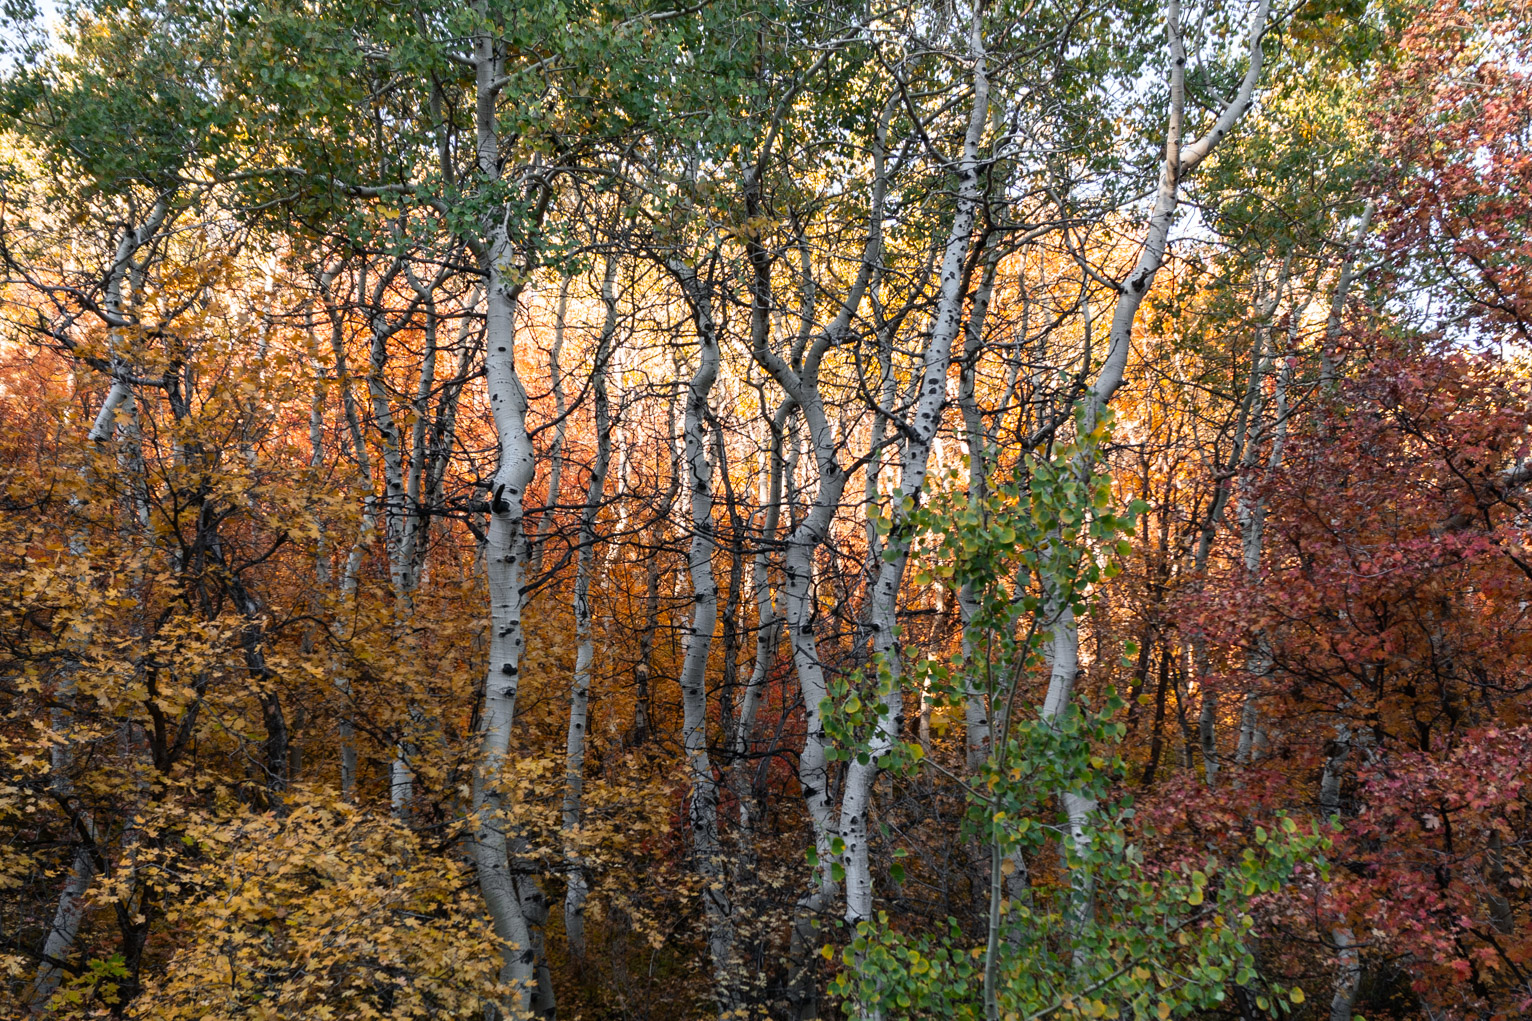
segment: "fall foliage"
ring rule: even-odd
[[[1532,1014],[1532,602],[1532,18],[1512,0],[1198,0],[875,5],[790,0],[633,3],[88,0],[38,8],[21,0],[0,11],[0,1016],[173,1019],[1203,1018],[1500,1019]]]

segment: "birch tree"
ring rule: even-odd
[[[580,823],[583,776],[589,725],[588,701],[595,654],[590,588],[597,541],[597,517],[602,507],[611,452],[612,425],[606,375],[617,328],[616,257],[608,255],[601,286],[601,300],[606,312],[593,358],[591,389],[593,401],[596,452],[581,518],[573,599],[576,631],[576,659],[570,694],[569,722],[566,743],[566,774],[562,818],[566,833],[576,830]],[[578,957],[584,954],[583,914],[588,887],[575,852],[568,852],[572,859],[564,907],[565,929],[572,952]],[[559,328],[564,326],[567,291],[561,284]]]

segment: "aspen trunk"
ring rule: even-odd
[[[968,455],[968,495],[970,507],[983,509],[988,498],[989,449],[993,435],[984,422],[976,399],[975,380],[978,359],[983,349],[983,330],[999,264],[1000,248],[994,247],[986,255],[982,279],[973,299],[960,369],[958,401],[963,420],[963,431]],[[967,766],[970,772],[976,771],[990,753],[991,727],[988,699],[994,694],[975,687],[971,683],[965,691],[965,738]],[[970,627],[979,607],[970,582],[959,587],[958,602],[963,622],[962,649],[963,661],[971,664],[978,651]],[[922,727],[926,725],[923,710]]]
[[[670,266],[683,286],[694,317],[699,343],[698,364],[689,384],[685,408],[683,440],[692,533],[687,566],[693,597],[692,613],[685,632],[683,661],[679,679],[683,712],[683,745],[686,753],[690,799],[689,818],[695,864],[703,884],[702,897],[719,1011],[726,1014],[735,1004],[735,936],[719,840],[718,813],[719,792],[708,748],[706,674],[713,633],[717,622],[718,596],[712,568],[715,545],[713,513],[713,467],[709,459],[708,399],[718,374],[720,355],[711,305],[713,298],[692,269],[677,261]]]
[[[1263,552],[1265,509],[1264,498],[1257,491],[1257,480],[1254,475],[1266,429],[1266,410],[1264,398],[1259,391],[1260,382],[1269,371],[1271,319],[1285,291],[1291,261],[1290,257],[1284,263],[1271,297],[1261,306],[1253,359],[1249,421],[1241,458],[1239,515],[1243,564],[1247,582],[1253,583],[1258,579]],[[1238,765],[1250,765],[1260,753],[1263,737],[1259,722],[1259,687],[1271,670],[1271,655],[1265,635],[1258,635],[1254,646],[1246,655],[1246,673],[1251,686],[1244,697],[1235,760]],[[1286,374],[1277,377],[1277,429],[1285,428],[1285,390]],[[1279,467],[1282,455],[1282,432],[1274,434],[1267,470],[1268,478]]]
[[[961,157],[956,171],[957,201],[940,265],[937,308],[925,351],[914,415],[905,436],[896,502],[920,497],[946,397],[952,346],[963,326],[965,264],[969,256],[981,192],[979,147],[989,116],[989,89],[980,8],[972,12],[969,41],[974,93]],[[869,621],[878,671],[888,671],[890,682],[882,700],[884,709],[869,745],[864,763],[859,756],[848,767],[838,829],[846,847],[842,859],[845,875],[845,918],[851,925],[871,917],[873,892],[868,841],[872,789],[879,771],[876,761],[891,748],[903,718],[900,653],[896,632],[898,596],[910,548],[904,507],[895,505],[894,524],[872,589]]]
[[[38,1015],[46,1013],[48,1005],[66,973],[67,961],[72,951],[84,913],[86,897],[95,877],[94,862],[88,849],[80,846],[71,859],[70,870],[57,900],[55,910],[41,954],[41,962],[26,998],[32,1013]]]
[[[1352,1021],[1352,1010],[1361,985],[1362,969],[1359,950],[1356,945],[1354,933],[1349,927],[1339,926],[1332,930],[1331,936],[1336,946],[1339,966],[1330,1008],[1330,1021]]]
[[[1203,687],[1198,727],[1205,782],[1210,787],[1215,785],[1222,764],[1217,739],[1218,694],[1206,684],[1211,671],[1205,638],[1198,634],[1191,638],[1192,659],[1199,682]],[[1236,420],[1233,448],[1224,474],[1230,477],[1246,460],[1246,450],[1258,439],[1262,381],[1266,363],[1261,332],[1257,331],[1252,350],[1249,378]],[[1200,533],[1193,560],[1193,572],[1199,579],[1205,574],[1212,544],[1232,488],[1229,477],[1216,480],[1213,501]],[[1252,436],[1252,419],[1256,436]]]
[[[1355,278],[1356,262],[1376,208],[1375,200],[1367,199],[1360,220],[1344,257],[1328,316],[1325,339],[1321,352],[1321,385],[1327,391],[1333,390],[1337,382],[1336,347],[1342,328],[1342,319],[1348,294]]]
[[[490,603],[489,662],[481,709],[482,742],[471,788],[474,828],[472,848],[480,888],[502,947],[501,982],[514,988],[501,1007],[511,1015],[545,1004],[538,990],[536,951],[512,864],[504,811],[506,807],[500,776],[509,750],[525,642],[522,620],[527,599],[530,552],[525,523],[525,497],[534,475],[536,455],[527,425],[528,399],[517,370],[515,347],[515,309],[537,253],[518,250],[509,237],[505,211],[488,216],[479,255],[485,287],[485,382],[498,444],[498,466],[490,488],[490,516],[484,548]],[[505,48],[488,32],[473,37],[477,169],[485,181],[499,182],[503,168],[496,106],[504,82]],[[534,222],[540,222],[552,196],[546,184],[526,183]],[[486,25],[493,23],[486,9],[478,11]]]
[[[44,1012],[66,973],[66,963],[74,948],[85,909],[85,901],[96,875],[96,861],[91,852],[96,839],[94,821],[82,808],[77,828],[83,824],[82,842],[73,855],[43,943],[40,965],[23,997],[33,1015]],[[128,325],[123,306],[133,255],[159,231],[169,214],[168,200],[157,201],[143,225],[125,230],[119,240],[107,278],[103,306],[112,353],[113,376],[109,391],[86,437],[94,445],[110,440],[117,428],[119,415],[132,413],[133,391],[119,373],[115,354],[121,328]],[[73,785],[69,773],[74,761],[72,716],[77,693],[77,665],[70,663],[63,668],[51,724],[62,740],[50,749],[50,785],[56,798],[66,806],[73,800]],[[88,550],[83,525],[70,536],[69,551],[73,558],[83,558]]]
[[[339,592],[343,607],[349,610],[354,607],[366,543],[370,540],[376,524],[377,501],[372,489],[370,458],[362,433],[360,418],[348,368],[344,339],[344,320],[333,295],[334,281],[344,268],[343,262],[325,267],[318,277],[318,288],[330,325],[330,341],[334,378],[341,397],[341,408],[346,428],[344,435],[356,465],[358,486],[364,488],[361,516],[357,535],[342,566]],[[355,803],[358,768],[358,753],[354,724],[350,711],[343,711],[338,728],[341,747],[341,788],[343,800]],[[350,680],[336,668],[334,683],[339,697],[348,710],[352,699]]]
[[[1167,7],[1167,33],[1171,56],[1170,107],[1162,174],[1140,254],[1119,293],[1112,317],[1107,356],[1084,400],[1083,428],[1093,431],[1124,378],[1137,313],[1163,263],[1178,202],[1179,184],[1194,170],[1248,108],[1263,62],[1262,42],[1270,0],[1261,0],[1250,30],[1250,63],[1236,95],[1227,103],[1206,135],[1183,145],[1186,56],[1181,32],[1179,0],[1169,0]],[[1049,630],[1051,659],[1050,682],[1042,713],[1045,720],[1059,720],[1069,706],[1078,672],[1079,642],[1077,623],[1065,592],[1044,599],[1043,618]],[[1088,817],[1095,809],[1094,800],[1073,791],[1059,793],[1076,853],[1089,851]],[[1083,874],[1075,878],[1071,915],[1078,926],[1091,910],[1089,880]],[[1075,468],[1083,478],[1094,467],[1082,461]]]
[[[575,844],[582,810],[584,764],[589,725],[588,700],[595,651],[589,593],[597,539],[596,519],[602,504],[611,452],[611,423],[605,370],[616,326],[615,257],[608,257],[602,287],[606,317],[595,354],[592,383],[597,449],[581,519],[573,602],[577,648],[566,740],[565,792],[562,807],[565,850],[570,866],[567,876],[564,921],[570,952],[581,959],[585,951],[583,922],[588,885]],[[567,301],[567,286],[560,294],[561,315]]]
[[[634,666],[635,694],[634,722],[630,740],[633,745],[642,745],[649,738],[653,720],[651,680],[655,638],[658,631],[662,550],[665,530],[680,486],[679,462],[670,443],[674,433],[674,399],[666,403],[666,428],[669,480],[665,491],[658,501],[649,535],[645,584],[644,621],[639,639],[637,659]]]
[[[789,405],[784,403],[772,422],[767,462],[763,467],[758,499],[763,517],[757,551],[753,559],[751,583],[757,612],[756,649],[751,673],[743,693],[732,755],[735,765],[731,773],[734,794],[739,804],[740,826],[747,829],[755,823],[745,768],[750,741],[750,734],[781,637],[782,620],[770,581],[768,547],[775,541],[779,525],[783,486],[782,434]]]
[[[567,325],[568,302],[571,277],[563,276],[560,280],[554,329],[554,339],[548,355],[551,386],[554,399],[554,438],[549,451],[550,466],[545,506],[539,519],[535,537],[532,541],[531,572],[534,576],[541,572],[548,534],[553,530],[555,512],[559,503],[564,460],[568,410],[562,369],[560,361]]]
[[[85,910],[85,901],[96,875],[96,862],[90,847],[82,843],[71,857],[70,867],[59,895],[42,949],[40,963],[25,998],[33,1014],[43,1014],[66,974],[68,959],[72,953]],[[59,799],[66,805],[73,799],[73,788],[69,773],[75,757],[67,740],[73,729],[68,717],[73,712],[76,690],[74,666],[66,666],[57,697],[62,707],[53,712],[53,727],[66,741],[53,746],[50,752],[50,785]],[[81,814],[86,832],[77,839],[95,841],[95,826],[89,816]],[[77,537],[71,545],[82,546]]]
[[[527,1009],[534,976],[531,936],[513,880],[499,784],[513,726],[524,640],[522,625],[528,552],[522,501],[534,471],[534,453],[525,423],[526,399],[514,366],[514,325],[515,291],[500,279],[498,266],[509,255],[502,240],[494,247],[487,271],[486,364],[490,401],[500,445],[500,463],[491,491],[491,510],[485,555],[490,594],[490,655],[482,709],[483,737],[473,791],[476,820],[473,847],[480,885],[497,935],[504,943],[501,980],[519,987],[506,1007],[513,1011]]]
[[[822,707],[828,692],[813,625],[813,579],[816,550],[825,539],[851,473],[838,463],[838,443],[825,412],[819,381],[820,364],[826,353],[845,336],[873,278],[882,248],[882,220],[886,186],[884,146],[893,106],[888,105],[880,118],[874,150],[874,186],[862,263],[836,318],[808,344],[813,328],[809,265],[804,256],[804,318],[795,365],[770,348],[771,254],[756,240],[746,244],[752,268],[751,350],[756,363],[772,376],[787,396],[773,421],[772,498],[779,496],[784,477],[791,491],[797,458],[781,458],[781,437],[796,408],[806,426],[818,483],[814,498],[784,542],[782,595],[783,613],[805,711],[806,735],[797,770],[814,837],[816,858],[808,889],[798,903],[789,949],[788,995],[797,1017],[813,1016],[815,995],[811,958],[816,919],[833,901],[834,883],[831,873],[837,828]],[[747,211],[754,215],[760,207],[759,183],[770,148],[769,139],[758,164],[747,171],[744,183]],[[764,655],[758,655],[758,668],[763,669]],[[869,475],[869,485],[875,488],[875,475]]]

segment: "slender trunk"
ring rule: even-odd
[[[763,517],[757,549],[752,566],[752,584],[757,612],[756,648],[752,671],[743,693],[732,758],[739,764],[731,772],[742,830],[753,826],[755,816],[744,766],[749,748],[750,734],[781,637],[782,623],[769,578],[769,548],[776,541],[783,487],[782,435],[788,405],[784,404],[772,422],[767,463],[763,468],[759,499]]]
[[[92,853],[96,837],[95,823],[88,812],[81,808],[71,822],[80,842],[73,855],[42,946],[40,964],[24,997],[32,1014],[42,1014],[64,978],[84,914],[85,900],[96,875],[96,861]],[[61,739],[50,747],[49,788],[58,802],[73,813],[74,785],[70,774],[74,764],[74,715],[78,692],[78,665],[72,662],[63,665],[49,725]],[[95,443],[103,443],[114,433],[115,413],[132,397],[126,386],[109,413],[106,409],[113,399],[111,394],[87,437]],[[74,560],[88,556],[87,538],[82,520],[70,536],[69,553]],[[110,312],[120,315],[120,288]],[[84,640],[77,632],[72,638],[77,645]],[[80,504],[71,500],[71,509],[80,510]]]
[[[655,637],[658,629],[662,551],[665,529],[679,489],[679,462],[671,445],[674,434],[674,399],[666,403],[666,445],[669,474],[668,484],[658,503],[649,535],[645,588],[644,623],[639,638],[637,660],[634,666],[635,694],[634,722],[630,742],[634,747],[647,742],[653,723],[653,712],[651,679]]]
[[[1239,505],[1242,557],[1246,583],[1253,586],[1258,582],[1264,543],[1265,504],[1255,473],[1266,428],[1266,405],[1259,392],[1253,395],[1249,409],[1249,423],[1240,462]],[[1246,674],[1250,687],[1243,699],[1235,763],[1246,766],[1255,760],[1262,739],[1259,724],[1259,688],[1270,671],[1271,656],[1265,635],[1257,635],[1253,646],[1246,655]],[[1291,261],[1291,256],[1284,263],[1272,295],[1261,310],[1262,321],[1257,328],[1251,389],[1256,390],[1269,370],[1271,319],[1284,293]],[[1285,372],[1277,378],[1277,420],[1280,427],[1285,417]],[[1273,441],[1268,468],[1268,476],[1280,465],[1282,446],[1279,436]]]
[[[687,560],[694,607],[684,635],[683,662],[679,678],[683,712],[683,743],[687,760],[693,857],[703,885],[702,896],[719,1011],[727,1015],[736,1001],[733,921],[719,844],[718,787],[708,749],[706,673],[719,606],[712,562],[715,546],[713,511],[713,467],[708,457],[708,400],[719,370],[720,356],[712,309],[712,296],[691,268],[677,261],[670,266],[681,282],[691,306],[699,340],[698,364],[689,385],[684,417],[684,457],[690,501],[692,536]]]
[[[1105,406],[1121,382],[1130,350],[1134,319],[1164,260],[1178,203],[1179,186],[1227,135],[1251,106],[1264,61],[1263,43],[1270,6],[1269,0],[1261,0],[1252,19],[1249,37],[1249,62],[1237,92],[1225,104],[1207,133],[1190,143],[1183,141],[1186,55],[1180,24],[1180,0],[1168,0],[1166,22],[1171,61],[1169,118],[1161,180],[1148,225],[1144,246],[1119,296],[1114,313],[1108,358],[1088,399],[1092,413]],[[1217,710],[1217,696],[1205,689],[1202,710],[1202,746],[1208,783],[1216,777],[1218,760],[1214,727]],[[1198,554],[1211,540],[1211,532],[1204,531]],[[1199,670],[1205,667],[1205,651],[1199,648]],[[1207,526],[1212,529],[1219,503]]]
[[[391,323],[380,307],[389,286],[402,271],[402,260],[395,259],[387,272],[380,274],[368,301],[366,263],[362,264],[358,274],[358,286],[362,301],[367,302],[367,315],[371,336],[370,355],[366,385],[372,408],[373,422],[378,432],[382,454],[384,535],[391,581],[399,611],[407,614],[412,586],[402,554],[407,517],[405,467],[400,431],[394,416],[384,375],[387,367],[390,339],[411,321],[413,308]]]
[[[66,973],[85,908],[85,898],[91,887],[95,874],[94,861],[88,849],[82,846],[76,849],[63,887],[59,894],[54,913],[41,953],[41,962],[27,996],[31,1011],[35,1014],[43,1014]]]
[[[492,484],[485,556],[489,587],[491,633],[488,670],[481,712],[483,735],[473,786],[474,831],[472,844],[480,888],[502,947],[501,982],[513,987],[504,1007],[511,1014],[528,1009],[535,980],[535,957],[530,931],[512,873],[500,776],[509,749],[524,645],[523,618],[529,552],[525,530],[524,499],[535,470],[535,454],[526,423],[527,397],[516,370],[514,314],[521,287],[504,276],[516,254],[503,226],[492,227],[483,259],[486,282],[486,381],[499,449],[499,464]],[[494,39],[482,35],[475,40],[478,152],[481,173],[498,179],[500,172],[499,136],[495,133],[496,82],[503,62]]]
[[[721,424],[715,417],[711,423],[715,456],[723,486],[726,512],[730,523],[728,548],[729,564],[727,589],[721,612],[722,679],[719,689],[719,715],[721,726],[721,743],[725,751],[724,767],[731,780],[736,773],[732,752],[741,742],[749,740],[751,722],[737,714],[736,700],[742,701],[738,689],[738,657],[740,645],[740,611],[744,563],[744,527],[729,473],[728,452]]]
[[[43,944],[39,967],[26,994],[26,1000],[33,1014],[43,1014],[68,970],[68,964],[85,910],[85,900],[96,875],[96,863],[90,846],[83,842],[76,847]],[[73,787],[68,773],[73,763],[73,750],[67,740],[73,729],[71,722],[76,687],[73,667],[66,667],[57,696],[61,706],[53,712],[53,728],[66,739],[52,747],[50,785],[62,803],[68,805],[73,799]],[[77,824],[86,830],[76,838],[94,843],[95,831],[93,820],[82,810]]]
[[[358,533],[342,567],[339,590],[343,608],[353,610],[366,546],[376,525],[377,501],[371,489],[370,457],[362,435],[360,418],[347,365],[344,334],[344,319],[336,305],[332,288],[336,278],[344,268],[343,262],[324,268],[318,279],[318,287],[330,325],[330,339],[334,377],[341,399],[341,408],[347,429],[344,433],[356,464],[358,487],[365,487]],[[334,685],[344,707],[338,727],[341,747],[341,790],[344,801],[355,803],[358,770],[358,754],[354,724],[350,711],[352,696],[350,681],[336,664]]]
[[[1335,346],[1340,334],[1342,313],[1355,270],[1355,262],[1375,208],[1374,201],[1368,200],[1342,263],[1329,314],[1321,364],[1321,382],[1324,389],[1332,390],[1336,384]],[[1343,924],[1332,927],[1331,936],[1337,950],[1338,966],[1331,1006],[1331,1021],[1349,1021],[1362,976],[1360,957],[1353,931]],[[1337,818],[1341,808],[1341,791],[1345,768],[1352,746],[1352,733],[1342,717],[1333,740],[1327,744],[1325,765],[1321,777],[1319,799],[1321,815]],[[1277,400],[1277,427],[1267,473],[1273,473],[1279,466],[1286,429],[1286,393],[1287,373],[1285,369],[1278,375]],[[1258,638],[1258,651],[1265,656],[1265,669],[1270,670],[1270,652],[1263,636]],[[1293,330],[1289,336],[1289,346],[1294,342],[1300,310],[1293,315]],[[1247,556],[1247,570],[1251,567]]]
[[[1337,376],[1337,345],[1340,337],[1345,304],[1355,277],[1355,267],[1362,243],[1369,229],[1376,206],[1374,199],[1367,199],[1362,215],[1343,260],[1328,316],[1325,339],[1321,352],[1321,384],[1324,390],[1330,391],[1335,388]]]
[[[530,556],[524,502],[535,472],[536,454],[527,425],[528,399],[516,368],[515,313],[522,289],[536,263],[536,251],[519,250],[511,240],[508,224],[509,208],[487,215],[479,254],[485,287],[485,381],[498,445],[498,467],[491,486],[485,558],[489,592],[490,639],[488,670],[480,713],[482,738],[472,789],[474,828],[472,847],[480,888],[502,947],[501,983],[513,989],[500,1008],[512,1015],[545,1003],[538,984],[536,948],[512,867],[500,777],[509,749],[525,641],[522,619],[528,597]],[[497,122],[497,103],[504,84],[505,47],[485,29],[473,38],[477,172],[486,183],[501,181],[503,156]],[[548,185],[530,177],[524,184],[532,223],[540,224],[553,195]],[[485,27],[495,22],[484,3],[477,12]]]
[[[794,494],[795,459],[781,461],[779,440],[795,408],[805,421],[818,483],[813,500],[784,541],[782,597],[785,621],[805,710],[806,742],[799,759],[799,779],[814,835],[816,859],[808,889],[798,903],[789,951],[789,998],[798,1017],[813,1016],[815,996],[810,956],[817,916],[833,901],[834,885],[831,870],[837,831],[829,765],[828,744],[821,709],[828,692],[814,630],[813,576],[816,551],[826,537],[850,475],[838,462],[839,444],[826,414],[819,383],[820,366],[826,353],[844,338],[872,280],[882,249],[882,218],[886,188],[884,144],[894,105],[887,105],[879,121],[874,150],[874,184],[866,240],[858,273],[833,321],[821,332],[814,331],[812,278],[806,255],[803,264],[803,322],[788,360],[770,348],[771,274],[772,254],[755,238],[746,243],[751,266],[751,350],[756,363],[770,374],[787,395],[773,422],[773,505],[784,476]],[[758,216],[762,201],[759,182],[772,145],[769,137],[757,164],[747,172],[744,183],[747,213]],[[870,473],[868,487],[876,488],[876,476]],[[795,494],[787,502],[795,510]]]
[[[566,740],[565,792],[562,807],[565,854],[570,863],[567,879],[564,920],[570,953],[582,959],[585,951],[583,920],[588,886],[576,844],[582,814],[583,774],[589,721],[588,700],[595,650],[589,592],[597,539],[596,521],[603,499],[611,450],[611,424],[606,377],[606,364],[616,326],[615,257],[608,256],[602,288],[606,317],[594,357],[592,385],[597,449],[580,523],[579,544],[573,599],[577,649]],[[568,292],[561,294],[561,312]]]
[[[1084,400],[1083,429],[1093,430],[1124,379],[1136,316],[1164,260],[1177,207],[1179,184],[1195,169],[1247,109],[1262,66],[1262,43],[1270,0],[1261,0],[1250,32],[1250,62],[1237,95],[1226,104],[1208,133],[1190,144],[1183,141],[1186,55],[1181,30],[1179,0],[1169,0],[1167,7],[1167,33],[1171,54],[1170,107],[1162,175],[1141,251],[1118,296],[1111,323],[1107,356]],[[1051,666],[1049,687],[1042,713],[1045,720],[1059,720],[1069,707],[1078,671],[1078,630],[1067,591],[1048,594],[1042,611],[1050,633]],[[1075,791],[1062,791],[1061,797],[1075,854],[1089,854],[1091,840],[1087,817],[1095,810],[1094,800]],[[1074,870],[1071,915],[1074,928],[1082,925],[1089,912],[1092,893],[1088,869]],[[1081,459],[1074,468],[1081,478],[1088,477],[1093,466]]]
[[[632,463],[631,459],[633,443],[628,430],[622,426],[622,409],[625,405],[625,398],[620,388],[624,375],[625,358],[623,350],[619,345],[611,354],[613,380],[619,388],[615,398],[618,422],[614,427],[615,443],[617,458],[614,501],[616,512],[615,526],[612,531],[613,541],[609,544],[603,562],[604,569],[610,571],[620,550],[629,537]]]
[[[168,195],[155,202],[143,224],[123,230],[106,277],[102,311],[106,324],[112,378],[108,393],[86,437],[94,444],[104,443],[121,429],[126,442],[118,457],[127,456],[135,482],[134,509],[141,528],[148,525],[147,491],[139,491],[137,483],[143,476],[135,416],[135,402],[126,367],[117,357],[123,329],[131,324],[123,305],[133,282],[134,256],[160,232],[171,212]],[[23,997],[32,1014],[43,1014],[66,973],[85,911],[85,901],[97,872],[95,822],[82,807],[72,821],[81,841],[73,855],[42,946],[40,965]],[[74,762],[73,716],[77,692],[76,666],[68,663],[62,673],[51,727],[62,738],[50,751],[50,787],[61,804],[68,806],[75,800],[70,771]],[[70,536],[70,555],[78,559],[87,554],[85,534],[79,529]]]
[[[568,409],[560,360],[566,329],[569,293],[571,278],[563,275],[560,280],[553,343],[548,355],[550,379],[554,398],[554,438],[549,452],[550,466],[545,507],[539,520],[535,537],[531,543],[532,548],[530,572],[535,576],[541,572],[545,548],[559,501],[564,460]]]
[[[362,300],[368,302],[368,319],[372,337],[367,385],[382,449],[384,536],[394,603],[396,639],[408,645],[407,632],[401,627],[413,614],[415,593],[418,586],[419,547],[427,517],[420,504],[427,463],[426,441],[426,405],[435,388],[438,322],[434,297],[435,282],[419,281],[403,258],[395,258],[367,295],[365,261],[358,276]],[[424,347],[413,405],[413,421],[408,447],[394,414],[385,375],[392,337],[414,321],[420,309],[424,309]],[[410,762],[417,752],[417,743],[407,732],[417,730],[423,715],[412,701],[400,729],[390,770],[390,802],[395,819],[406,820],[413,800],[415,776]],[[405,312],[390,322],[382,307],[389,287],[402,274],[416,295]],[[455,390],[443,399],[456,399]]]
[[[884,709],[868,746],[864,763],[860,755],[847,769],[839,829],[845,848],[842,858],[845,874],[845,919],[853,925],[872,916],[872,883],[868,839],[872,788],[879,771],[878,760],[891,748],[903,718],[900,654],[897,633],[897,602],[910,542],[906,500],[911,508],[922,492],[932,445],[946,400],[952,346],[963,326],[965,266],[969,258],[981,192],[979,146],[989,117],[989,91],[981,10],[973,10],[969,35],[974,95],[957,171],[957,202],[941,259],[937,308],[925,352],[916,407],[905,437],[893,525],[871,596],[869,619],[878,673],[889,673],[881,697]]]
[[[1168,650],[1162,650],[1160,661],[1150,753],[1141,784],[1146,790],[1153,784],[1162,753],[1163,745],[1163,731],[1167,702],[1167,690],[1170,678],[1170,655]]]
[[[1335,946],[1338,962],[1330,1013],[1331,1021],[1351,1021],[1353,1007],[1360,985],[1362,972],[1360,957],[1353,931],[1343,923],[1331,928],[1331,938]],[[1352,742],[1349,728],[1343,723],[1338,726],[1335,738],[1329,743],[1320,786],[1320,810],[1323,817],[1332,818],[1339,817],[1341,806],[1341,785]]]
[[[985,424],[978,405],[975,386],[978,360],[983,348],[983,329],[998,269],[1001,250],[997,245],[986,255],[981,282],[974,296],[960,369],[959,400],[968,458],[968,505],[981,514],[988,500],[989,445],[991,433]],[[970,686],[965,692],[965,727],[967,763],[970,772],[976,772],[990,752],[990,732],[989,701],[995,694]],[[964,663],[971,663],[978,652],[970,627],[979,609],[971,583],[966,582],[959,588],[958,601],[963,621],[962,652]],[[964,675],[972,679],[978,673],[970,668]]]

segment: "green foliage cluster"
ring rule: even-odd
[[[1049,639],[1068,613],[1085,614],[1096,586],[1120,570],[1142,502],[1114,508],[1108,478],[1091,470],[1111,432],[1110,414],[1093,423],[1083,408],[1076,413],[1074,435],[993,475],[983,504],[975,507],[954,470],[919,508],[906,500],[906,518],[919,551],[916,581],[968,589],[973,605],[963,650],[941,659],[924,656],[914,662],[913,679],[945,707],[981,691],[991,707],[992,739],[989,755],[968,784],[964,834],[992,851],[994,897],[989,944],[977,947],[953,918],[945,934],[903,933],[886,913],[857,923],[832,988],[851,1016],[1033,1019],[1048,1016],[1162,1018],[1214,1007],[1225,1000],[1230,982],[1245,988],[1258,982],[1250,943],[1254,903],[1302,870],[1326,876],[1327,836],[1301,830],[1293,817],[1278,812],[1231,868],[1211,858],[1200,865],[1146,860],[1132,795],[1124,792],[1122,699],[1108,686],[1098,708],[1077,699],[1056,714],[1032,703],[1038,675],[1048,676]],[[820,709],[842,757],[865,760],[883,700],[854,693],[860,677],[846,681]],[[919,744],[905,741],[883,756],[879,764],[898,771],[931,768]],[[1304,996],[1301,990],[1271,987],[1252,996],[1275,1016]],[[1065,796],[1091,804],[1087,818],[1071,817]],[[892,683],[885,668],[876,684]]]

